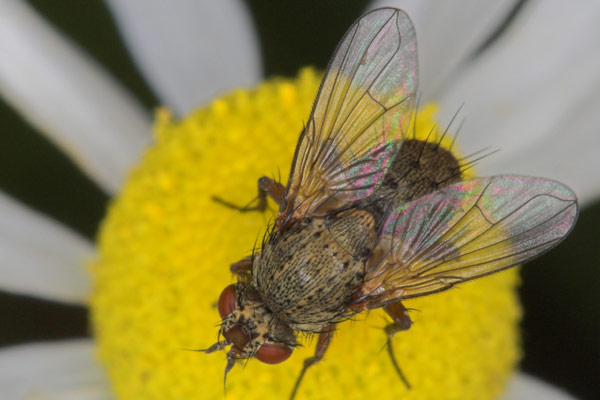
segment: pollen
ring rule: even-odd
[[[207,354],[190,350],[208,348],[218,340],[219,313],[216,306],[221,290],[236,280],[229,271],[229,265],[248,255],[274,216],[275,203],[265,213],[255,212],[241,213],[213,201],[213,195],[242,206],[251,203],[257,192],[257,180],[264,174],[286,182],[298,136],[311,108],[322,74],[311,68],[302,70],[295,79],[271,79],[251,90],[237,90],[177,121],[165,108],[157,110],[153,143],[137,167],[131,172],[120,194],[113,200],[100,230],[98,255],[90,267],[95,281],[91,302],[93,326],[99,357],[106,369],[117,399],[224,399],[223,376],[226,360],[224,351]],[[297,399],[328,399],[401,398],[405,400],[430,399],[494,399],[501,393],[520,356],[518,324],[521,313],[515,290],[519,281],[515,268],[435,295],[404,302],[414,323],[410,330],[395,334],[394,343],[397,360],[413,389],[406,389],[383,350],[387,338],[382,328],[390,321],[381,309],[340,324],[325,358],[306,373]],[[227,375],[226,399],[281,399],[289,396],[304,359],[312,355],[316,341],[299,335],[301,345],[284,364],[269,365],[253,360],[241,362]],[[424,139],[434,127],[433,141],[444,131],[435,128],[436,105],[426,105],[416,114],[416,136]],[[450,147],[451,137],[445,137],[440,145]]]

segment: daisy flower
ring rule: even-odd
[[[94,338],[17,346],[0,351],[0,397],[10,399],[33,398],[122,399],[221,398],[224,355],[186,352],[181,349],[206,347],[214,342],[218,317],[214,302],[231,279],[227,265],[246,255],[269,215],[234,213],[209,200],[214,194],[238,200],[253,197],[258,177],[289,165],[298,132],[310,109],[321,75],[316,69],[304,68],[295,79],[262,79],[257,40],[247,8],[237,3],[163,2],[108,2],[139,66],[165,106],[153,118],[118,83],[22,1],[0,1],[0,94],[35,127],[46,134],[113,198],[96,245],[2,193],[0,197],[0,284],[4,290],[91,307]],[[569,184],[585,203],[597,198],[600,178],[595,174],[597,135],[592,134],[600,98],[592,88],[600,76],[600,58],[584,45],[598,35],[600,7],[589,3],[565,9],[559,1],[529,1],[499,39],[485,48],[485,41],[516,4],[510,1],[484,5],[474,0],[442,4],[432,1],[390,3],[406,10],[414,20],[419,44],[423,106],[416,121],[424,136],[436,120],[447,121],[462,102],[468,119],[459,137],[464,154],[491,144],[507,149],[487,161],[479,173],[514,172],[551,177]],[[515,269],[437,296],[406,303],[419,310],[414,329],[396,336],[398,356],[415,389],[408,391],[401,385],[384,355],[377,352],[384,342],[379,313],[343,325],[324,361],[310,371],[298,395],[310,398],[362,398],[371,395],[413,398],[523,398],[570,399],[569,395],[525,375],[511,373],[519,357],[517,324],[521,313],[513,290],[518,281]],[[287,396],[303,358],[311,354],[314,343],[307,343],[289,361],[275,367],[253,362],[230,373],[227,398],[258,398]]]

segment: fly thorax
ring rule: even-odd
[[[329,324],[340,320],[348,315],[347,303],[362,282],[364,270],[364,263],[375,236],[374,222],[367,212],[358,210],[349,210],[323,218],[316,218],[305,220],[287,231],[272,235],[265,244],[260,255],[256,257],[252,275],[253,286],[257,289],[269,310],[278,318],[284,321],[294,329],[314,332]]]

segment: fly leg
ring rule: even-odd
[[[251,256],[247,256],[242,259],[241,260],[230,265],[230,270],[232,273],[242,277],[247,275],[251,273],[252,262],[252,258]]]
[[[387,305],[384,309],[392,318],[393,322],[387,325],[384,329],[388,336],[386,346],[393,366],[402,381],[409,390],[411,386],[399,366],[393,351],[393,344],[392,339],[395,333],[409,329],[411,327],[412,323],[407,310],[400,301],[392,304]]]
[[[217,196],[212,196],[212,200],[227,207],[241,212],[258,211],[262,212],[266,210],[267,206],[267,196],[271,197],[280,207],[282,205],[285,192],[285,187],[280,183],[270,178],[264,176],[258,179],[258,196],[248,204],[244,206],[240,206],[223,199]],[[256,201],[256,205],[252,206],[250,205]]]
[[[330,344],[331,340],[333,336],[334,329],[334,325],[329,325],[320,332],[317,340],[317,344],[315,350],[314,356],[306,359],[304,361],[303,367],[295,383],[294,387],[290,396],[290,400],[294,399],[296,395],[301,382],[308,368],[316,363],[322,359],[326,351]]]

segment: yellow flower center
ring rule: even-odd
[[[285,183],[302,122],[306,120],[319,84],[320,74],[307,68],[294,80],[272,79],[251,91],[239,90],[217,100],[180,121],[174,121],[166,110],[159,110],[155,127],[155,143],[129,178],[121,194],[113,201],[99,237],[99,256],[92,264],[95,286],[91,304],[100,359],[106,367],[118,399],[223,399],[224,351],[209,355],[184,350],[207,348],[216,341],[220,319],[215,305],[222,288],[235,281],[228,266],[249,254],[273,213],[240,213],[210,200],[215,195],[242,206],[255,198],[257,179],[263,175],[280,176]],[[409,391],[399,380],[383,347],[387,338],[382,328],[389,320],[380,309],[340,325],[325,359],[308,371],[297,397],[315,399],[492,399],[501,392],[519,356],[517,324],[521,313],[513,287],[519,282],[514,269],[436,295],[404,302],[412,310],[413,328],[394,337],[397,359],[413,388]],[[290,360],[278,365],[269,365],[253,360],[232,369],[227,382],[227,400],[279,399],[288,397],[304,359],[313,354],[315,342],[299,337],[304,346],[296,349]],[[434,124],[435,106],[426,106],[417,115],[417,137],[425,138]]]

